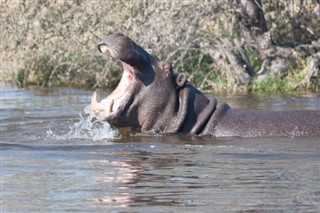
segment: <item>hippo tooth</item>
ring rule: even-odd
[[[91,98],[91,103],[93,106],[97,104],[97,94],[95,90]]]
[[[94,111],[104,111],[105,109],[104,105],[100,103],[97,102],[97,95],[96,91],[95,91],[92,96],[91,99],[91,104]]]
[[[112,99],[110,104],[109,107],[109,112],[110,114],[113,110],[114,100]]]

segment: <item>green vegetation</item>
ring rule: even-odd
[[[261,61],[259,59],[254,53],[250,47],[248,48],[246,48],[246,52],[248,56],[248,58],[251,64],[255,70],[260,70],[261,68]]]
[[[290,79],[284,78],[279,77],[281,76],[274,75],[272,76],[265,77],[265,78],[258,82],[253,83],[252,89],[253,91],[262,92],[290,92],[294,91],[294,87],[293,83]]]
[[[297,67],[289,69],[282,73],[270,73],[265,76],[253,77],[250,82],[244,83],[238,81],[234,68],[225,56],[218,52],[223,50],[223,38],[229,39],[232,45],[236,46],[234,40],[238,39],[245,44],[239,25],[234,22],[231,4],[225,3],[192,0],[183,2],[175,1],[108,1],[86,1],[82,0],[62,1],[57,0],[49,1],[22,1],[3,1],[0,6],[1,18],[1,29],[0,33],[1,47],[1,66],[0,81],[9,81],[21,86],[35,85],[42,87],[68,86],[93,88],[100,87],[114,87],[119,79],[121,67],[113,61],[100,55],[96,49],[96,43],[104,34],[114,32],[122,32],[162,59],[172,62],[174,69],[179,72],[184,72],[188,74],[188,79],[196,86],[205,91],[221,91],[290,92],[298,89],[303,90],[320,90],[320,79],[319,74],[311,79],[310,83],[299,87],[295,86],[304,78],[304,70],[307,65],[307,58],[302,58]],[[304,1],[302,6],[297,3],[293,6],[300,12],[293,17],[286,0],[264,3],[265,16],[270,27],[273,40],[279,44],[294,44],[314,40],[320,37],[320,26],[312,18],[312,11],[317,7],[317,3],[310,1]],[[255,53],[250,45],[245,45],[245,52],[251,65],[256,73],[261,69],[262,63]],[[296,22],[309,31],[305,32],[301,27],[296,29],[296,35],[293,41],[290,25],[290,19],[298,17]]]

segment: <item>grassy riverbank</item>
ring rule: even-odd
[[[34,85],[45,87],[65,86],[95,88],[100,87],[104,88],[115,86],[121,74],[119,65],[111,60],[103,57],[96,51],[96,43],[104,34],[114,32],[121,32],[129,36],[139,44],[164,60],[172,62],[176,71],[187,73],[191,82],[201,89],[207,91],[243,91],[266,92],[290,92],[296,90],[307,90],[320,91],[320,82],[319,71],[307,84],[298,86],[306,74],[305,69],[308,64],[307,58],[302,58],[295,67],[288,67],[286,71],[279,73],[269,73],[265,75],[257,75],[248,82],[244,83],[237,83],[232,65],[225,59],[215,53],[222,48],[222,40],[227,39],[231,40],[236,39],[244,41],[234,20],[229,5],[215,2],[207,3],[196,1],[169,1],[165,2],[141,1],[84,1],[80,0],[66,1],[22,1],[3,1],[0,7],[1,13],[1,67],[0,80],[12,82],[20,86]],[[290,45],[294,43],[304,42],[319,37],[320,31],[317,20],[310,18],[305,14],[312,14],[318,4],[311,1],[303,3],[303,15],[299,14],[299,23],[313,33],[297,32],[293,41],[289,21],[291,17],[287,14],[293,11],[301,11],[302,6],[297,3],[293,5],[296,9],[290,8],[284,0],[264,5],[265,14],[274,41],[280,45]],[[262,64],[247,45],[246,49],[251,64],[258,74]]]

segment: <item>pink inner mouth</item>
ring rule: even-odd
[[[103,104],[108,112],[109,113],[113,112],[118,110],[121,105],[121,103],[124,98],[128,92],[132,84],[133,78],[132,70],[130,69],[131,67],[125,64],[123,64],[124,70],[122,77],[118,85],[114,91],[106,98],[101,101],[101,104]]]
[[[107,115],[120,109],[122,105],[126,103],[122,103],[127,96],[128,93],[133,83],[134,79],[134,68],[129,65],[125,63],[122,63],[124,71],[121,79],[118,85],[114,91],[106,98],[104,99],[99,103],[96,98],[96,93],[93,94],[91,102],[91,106],[95,113],[96,112],[101,112],[105,115]],[[108,56],[114,57],[115,56],[115,52],[110,49],[107,45],[101,45],[99,48],[102,53]]]

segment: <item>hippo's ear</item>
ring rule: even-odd
[[[186,74],[182,73],[181,73],[177,75],[176,79],[176,83],[178,87],[184,87],[185,84],[187,80]]]
[[[157,69],[158,72],[161,76],[166,77],[170,76],[171,75],[173,71],[172,67],[170,63],[166,61],[160,61],[158,64],[158,68],[160,69]]]

